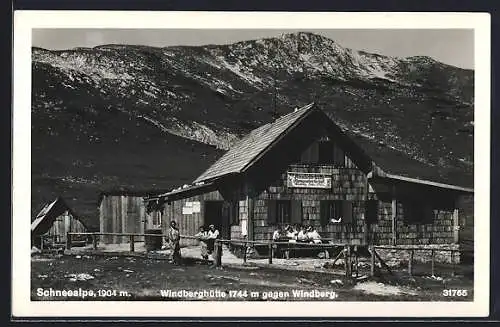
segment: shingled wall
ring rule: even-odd
[[[288,171],[302,173],[313,173],[324,174],[332,177],[332,188],[327,189],[311,188],[288,188],[287,183],[287,172],[282,173],[279,179],[258,196],[255,202],[254,215],[255,240],[269,240],[276,226],[267,224],[267,200],[300,200],[302,204],[302,212],[303,216],[301,224],[315,226],[320,234],[325,238],[333,238],[341,242],[348,242],[352,244],[362,244],[364,229],[364,202],[366,198],[366,176],[359,170],[355,168],[337,168],[327,165],[317,166],[296,164],[289,167]],[[320,217],[320,200],[347,200],[352,201],[353,209],[353,224],[330,224],[326,226],[321,226]]]

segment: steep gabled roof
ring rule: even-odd
[[[65,201],[60,197],[59,197],[50,203],[46,204],[38,214],[34,220],[31,225],[31,231],[32,235],[41,235],[46,233],[51,227],[56,218],[63,214],[65,211],[69,211],[74,218],[77,219],[85,226],[83,222],[77,218],[73,211],[69,208]]]
[[[473,186],[473,177],[471,173],[452,167],[446,167],[434,166],[412,158],[401,152],[390,148],[343,130],[327,115],[312,104],[309,104],[272,122],[258,128],[252,131],[238,142],[217,161],[195,180],[193,184],[210,181],[229,175],[241,173],[254,164],[278,142],[315,111],[321,112],[325,118],[322,122],[325,126],[329,126],[331,132],[341,136],[348,146],[354,149],[361,160],[368,168],[367,172],[371,169],[375,168],[384,175],[398,176],[406,180],[423,181],[428,184],[436,183],[444,187],[448,185],[452,188],[457,185],[467,191],[471,191]]]
[[[286,134],[286,132],[292,128],[311,112],[315,105],[312,103],[279,118],[273,122],[262,126],[252,131],[246,136],[233,145],[229,151],[227,152],[195,180],[194,183],[205,181],[231,174],[242,172],[268,148]]]

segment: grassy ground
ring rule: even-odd
[[[188,260],[177,266],[163,260],[134,257],[84,256],[40,256],[32,257],[32,300],[82,300],[82,292],[87,292],[86,300],[232,300],[275,300],[378,301],[469,301],[473,299],[473,281],[466,277],[459,277],[439,279],[426,277],[402,278],[387,278],[383,280],[365,280],[354,285],[341,282],[340,276],[323,273],[279,270],[246,266],[216,268],[206,263],[192,260]],[[161,290],[182,291],[212,291],[212,294],[193,294],[185,296],[178,294],[162,295]],[[77,296],[55,296],[50,290],[80,290]],[[443,296],[443,290],[467,290],[467,295],[450,291],[450,296]],[[313,292],[306,295],[294,295],[293,290]],[[96,297],[87,295],[92,290]],[[225,292],[226,296],[221,298],[221,292]]]

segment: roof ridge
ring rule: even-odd
[[[286,131],[315,107],[315,103],[312,102],[274,120],[251,131],[237,142],[213,164],[195,179],[192,183],[209,180],[230,173],[240,172],[244,170],[248,164],[254,161],[258,157],[281,136]],[[235,163],[228,162],[228,158],[235,159],[240,159]],[[243,148],[246,153],[241,153]]]

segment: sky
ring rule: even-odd
[[[474,69],[474,33],[472,29],[345,29],[311,30],[301,30],[323,35],[334,40],[343,47],[397,57],[404,57],[420,55],[425,55],[447,64],[462,68]],[[32,46],[55,50],[69,49],[77,47],[92,47],[104,44],[130,44],[156,46],[222,44],[226,44],[241,41],[277,36],[283,33],[296,32],[300,30],[277,29],[273,30],[244,29],[129,29],[77,29],[59,28],[55,29],[32,29]]]

